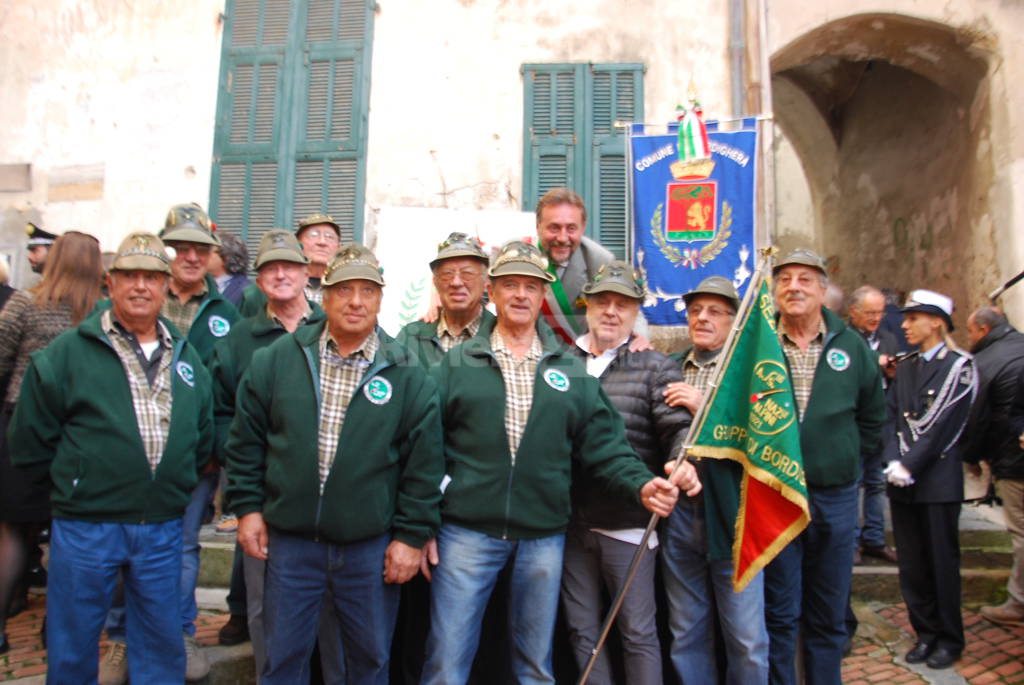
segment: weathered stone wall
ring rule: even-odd
[[[926,4],[898,0],[880,8],[867,3],[829,2],[800,6],[802,11],[786,11],[776,2],[770,21],[773,51],[775,113],[797,153],[810,191],[815,209],[815,232],[836,270],[835,278],[847,288],[865,281],[902,288],[927,287],[950,293],[958,302],[957,323],[962,325],[970,310],[985,302],[988,292],[1024,267],[1024,234],[1019,230],[1024,194],[1020,172],[1024,141],[1018,125],[1024,102],[1015,84],[1024,70],[1017,38],[1024,16],[1021,4],[989,1]],[[1024,324],[1024,292],[1014,288],[1001,300],[1013,320]],[[862,74],[850,72],[871,63]],[[823,124],[833,140],[820,134]]]

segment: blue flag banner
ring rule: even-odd
[[[711,275],[727,277],[736,285],[741,299],[749,285],[757,252],[754,242],[757,132],[753,119],[743,121],[743,129],[728,132],[718,131],[715,122],[706,122],[712,161],[698,165],[681,165],[675,125],[669,126],[669,134],[643,135],[642,126],[634,126],[631,137],[634,233],[634,264],[646,280],[648,292],[643,311],[648,322],[657,325],[678,325],[686,323],[685,305],[681,296]]]

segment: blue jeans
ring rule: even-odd
[[[558,535],[528,540],[505,540],[447,523],[442,526],[437,538],[440,563],[434,572],[431,590],[431,628],[427,645],[427,660],[424,666],[422,684],[427,685],[466,684],[479,642],[482,618],[499,573],[511,558],[509,621],[511,641],[513,679],[520,685],[534,683],[553,683],[552,658],[552,641],[558,603],[565,535]]]
[[[680,502],[663,524],[660,553],[665,587],[669,605],[669,624],[672,634],[671,657],[679,683],[711,684],[719,682],[715,645],[715,608],[722,630],[726,653],[726,683],[733,685],[762,685],[768,682],[768,635],[765,623],[763,574],[758,574],[741,593],[734,593],[732,586],[733,565],[731,559],[713,560],[708,558],[704,504],[699,502]]]
[[[332,597],[334,611],[338,617],[349,682],[361,685],[369,683],[387,685],[389,674],[389,652],[398,609],[399,585],[384,584],[383,575],[385,551],[390,542],[390,535],[384,535],[345,545],[314,541],[270,528],[263,603],[266,653],[266,660],[260,682],[266,685],[308,682],[310,660],[320,623],[321,606],[326,596]]]
[[[885,479],[883,473],[882,454],[880,450],[876,455],[865,455],[861,456],[862,473],[859,484],[863,490],[863,527],[856,527],[854,535],[854,545],[860,544],[867,547],[881,547],[885,545],[884,517],[884,511],[887,501]]]
[[[198,578],[200,549],[199,536],[203,515],[208,502],[218,482],[218,472],[210,472],[202,475],[193,491],[182,521],[182,532],[183,540],[178,613],[180,617],[181,631],[191,635],[195,634],[195,622],[197,611],[195,592]],[[125,642],[125,626],[124,605],[115,601],[106,619],[105,628],[109,639]]]
[[[803,629],[803,651],[806,682],[810,685],[831,684],[840,685],[842,653],[847,639],[845,620],[852,576],[853,548],[851,542],[857,517],[858,485],[854,483],[833,487],[809,487],[811,522],[803,534],[780,553],[765,570],[765,607],[770,640],[770,683],[795,683],[795,659],[798,629]]]
[[[178,584],[180,579],[182,519],[152,524],[97,523],[55,518],[51,526],[47,612],[48,684],[97,682],[99,638],[115,588],[119,570],[123,571],[127,626],[130,638],[127,644],[129,677],[135,683],[167,683],[184,681],[185,657],[178,617]]]

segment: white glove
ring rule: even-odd
[[[883,472],[889,483],[897,487],[907,487],[915,482],[910,472],[898,461],[894,460],[889,462]]]

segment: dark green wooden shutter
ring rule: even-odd
[[[589,191],[587,198],[590,214],[588,226],[594,238],[620,258],[625,258],[628,225],[627,220],[626,136],[624,128],[616,128],[615,123],[643,121],[642,65],[626,64],[622,65],[591,65],[590,94],[591,170]]]
[[[358,239],[362,232],[369,69],[368,58],[372,24],[372,3],[367,0],[228,0],[211,187],[210,214],[221,228],[241,234],[254,252],[263,233],[274,226],[291,227],[297,218],[316,212],[330,212],[343,227],[346,239]]]
[[[562,185],[572,188],[584,198],[588,208],[587,234],[621,257],[625,254],[627,225],[625,131],[615,127],[615,122],[643,121],[642,64],[528,64],[523,66],[525,123],[524,137],[523,210],[532,210],[540,196],[550,188]]]
[[[584,74],[578,65],[525,65],[522,70],[525,84],[526,120],[524,160],[528,160],[524,172],[524,193],[523,206],[532,208],[546,191],[557,186],[576,187],[585,174],[584,157],[578,154],[580,139],[583,133]]]

